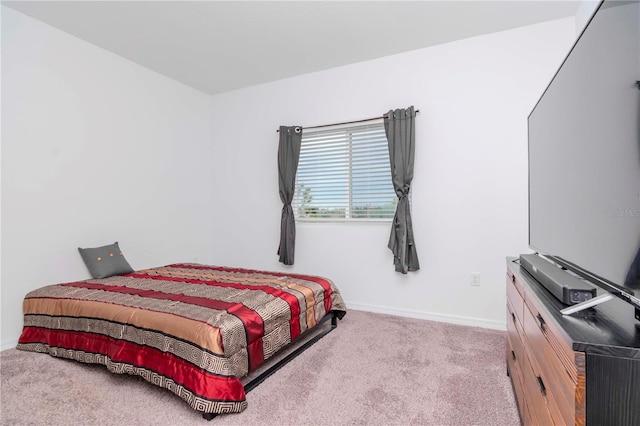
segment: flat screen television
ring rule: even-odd
[[[634,305],[638,320],[640,300],[633,292],[640,293],[640,3],[636,1],[605,0],[600,3],[583,31],[528,117],[529,185],[529,247],[556,265]]]

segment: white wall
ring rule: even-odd
[[[91,247],[119,241],[125,255],[135,269],[175,262],[209,259],[212,252],[212,199],[213,170],[217,165],[212,159],[210,97],[7,8],[2,6],[2,215],[1,337],[3,349],[15,345],[22,326],[22,300],[28,291],[47,284],[89,278],[88,273],[77,251],[77,247]]]
[[[527,117],[575,38],[575,20],[569,18],[442,45],[270,83],[215,96],[213,109],[214,135],[219,163],[215,170],[215,196],[221,207],[215,216],[215,263],[271,269],[286,269],[276,261],[281,205],[278,195],[276,158],[278,125],[311,125],[378,116],[390,109],[413,105],[421,111],[416,120],[416,165],[413,187],[413,220],[421,271],[404,276],[394,272],[391,253],[386,247],[390,224],[297,224],[296,271],[328,276],[337,283],[350,307],[497,328],[505,328],[505,256],[527,252]],[[470,272],[481,273],[481,287],[470,287]]]

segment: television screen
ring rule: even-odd
[[[640,235],[640,82],[640,3],[604,0],[599,7],[529,116],[529,246],[536,251],[561,260],[615,285],[639,288],[638,278],[629,279],[633,260],[639,261]]]

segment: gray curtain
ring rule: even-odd
[[[302,132],[302,128],[298,126],[280,126],[279,131],[278,163],[279,189],[280,198],[283,203],[281,222],[280,242],[278,250],[279,261],[286,265],[294,265],[295,239],[296,234],[294,213],[291,204],[295,189],[295,178],[299,161]]]
[[[411,214],[408,197],[413,176],[415,151],[415,110],[412,106],[406,109],[390,110],[384,118],[384,123],[388,144],[392,179],[394,188],[398,198],[398,203],[392,226],[388,247],[394,254],[395,271],[405,274],[410,271],[419,271],[419,263],[413,233]]]

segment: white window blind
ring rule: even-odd
[[[296,178],[296,190],[292,205],[296,219],[306,221],[343,220],[369,220],[392,219],[395,213],[397,198],[391,180],[388,146],[383,122],[369,124],[309,131],[303,130],[299,163]]]

